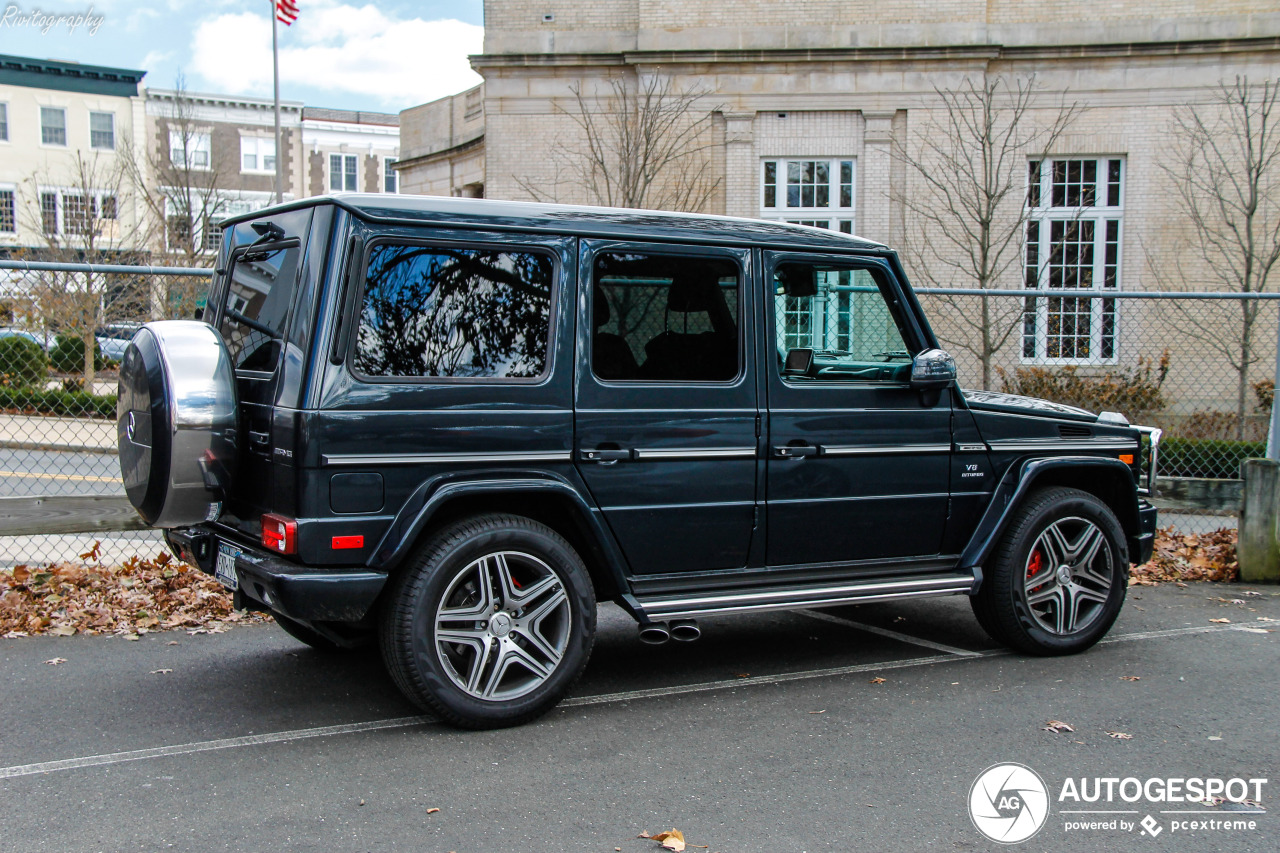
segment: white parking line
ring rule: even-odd
[[[795,611],[800,615],[819,620],[851,627],[861,631],[878,635],[902,642],[924,647],[958,656],[967,657],[983,656],[983,653],[966,650],[920,638],[876,626],[866,624],[820,611],[807,610]]]
[[[59,760],[0,768],[1,779],[204,752],[430,724],[438,722],[433,718],[422,715],[302,729]],[[616,703],[692,693],[839,676],[1009,655],[1011,651],[998,649],[981,652],[969,652],[962,657],[954,654],[940,655],[877,663],[871,663],[658,688],[567,698],[558,707],[575,707]],[[1176,636],[1237,631],[1241,626],[1218,626],[1214,625],[1122,634],[1104,638],[1100,644],[1159,639]]]

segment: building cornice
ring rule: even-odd
[[[393,167],[398,171],[407,168],[435,163],[482,147],[485,137],[483,133],[466,141],[445,149],[398,160]]]
[[[0,54],[0,83],[31,88],[77,92],[122,97],[136,97],[145,71],[40,59]]]
[[[1169,42],[1140,42],[1097,44],[1009,46],[994,44],[905,47],[852,47],[848,48],[642,51],[632,50],[613,53],[572,53],[554,54],[534,53],[473,55],[469,60],[476,71],[536,67],[613,66],[843,62],[871,62],[955,59],[984,60],[1032,60],[1205,55],[1280,50],[1280,36],[1256,38],[1222,39]]]

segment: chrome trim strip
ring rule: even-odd
[[[957,444],[954,452],[963,453],[986,452],[988,449],[986,445],[981,443],[975,444],[972,443],[968,444]]]
[[[1153,427],[1134,425],[1132,428],[1148,436],[1150,443],[1149,461],[1145,487],[1139,487],[1137,491],[1142,495],[1149,496],[1154,494],[1157,481],[1158,453],[1163,430]]]
[[[871,596],[912,593],[969,591],[973,584],[973,575],[951,575],[949,576],[874,582],[851,583],[822,587],[756,592],[742,592],[639,602],[647,614],[669,616],[673,611],[684,613],[767,608],[783,609],[805,606],[821,601],[861,599]]]
[[[903,445],[822,445],[819,456],[849,456],[922,454],[951,453],[951,444],[907,444]]]
[[[993,440],[988,443],[992,451],[1042,451],[1065,450],[1134,450],[1138,445],[1133,442],[1111,441],[1100,440],[1078,441],[1065,440],[1053,442],[1032,442],[1020,440]]]
[[[966,594],[971,586],[972,580],[963,586],[952,589],[933,589],[865,595],[857,595],[801,601],[763,604],[746,606],[729,606],[710,609],[695,609],[684,611],[655,611],[645,610],[646,615],[660,619],[693,618],[720,614],[792,610],[848,604],[936,596]]]
[[[754,458],[756,454],[756,447],[736,447],[732,448],[683,448],[661,449],[653,448],[647,449],[637,447],[634,451],[634,458],[638,460],[682,460],[724,458]]]
[[[451,453],[429,454],[361,454],[327,455],[322,456],[322,465],[327,466],[361,466],[385,464],[440,464],[473,463],[550,462],[571,462],[572,456],[570,451],[550,452]]]

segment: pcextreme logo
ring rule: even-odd
[[[1260,818],[1267,813],[1262,801],[1266,778],[1178,777],[1114,777],[1066,777],[1056,798],[1063,831],[1071,834],[1136,833],[1139,837],[1154,838],[1167,830],[1173,835],[1189,833],[1257,832]],[[1040,774],[1025,765],[1009,762],[992,765],[977,776],[969,792],[968,807],[971,820],[980,833],[997,844],[1015,844],[1032,838],[1047,824],[1051,807],[1048,788]]]

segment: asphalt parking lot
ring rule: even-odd
[[[714,851],[977,851],[1000,849],[977,831],[967,809],[970,788],[981,771],[998,762],[1018,762],[1037,771],[1049,790],[1050,812],[1041,831],[1014,849],[1037,851],[1118,849],[1256,851],[1280,848],[1278,664],[1280,595],[1276,588],[1207,584],[1135,589],[1107,642],[1076,658],[1038,659],[1003,653],[981,633],[962,598],[703,620],[700,642],[651,647],[638,643],[633,622],[605,606],[590,667],[568,701],[540,721],[517,729],[464,733],[427,720],[400,698],[372,654],[324,658],[267,624],[216,635],[149,634],[137,642],[97,637],[0,639],[0,851],[524,851],[654,851],[659,845],[636,835],[678,827],[690,843]],[[1066,778],[1266,777],[1258,808],[1230,805],[1058,802]],[[1097,821],[1153,819],[1160,830],[1066,829],[1073,809],[1124,811]],[[1177,829],[1173,821],[1252,820],[1254,829]],[[1075,731],[1045,732],[1049,720],[1067,722]]]

